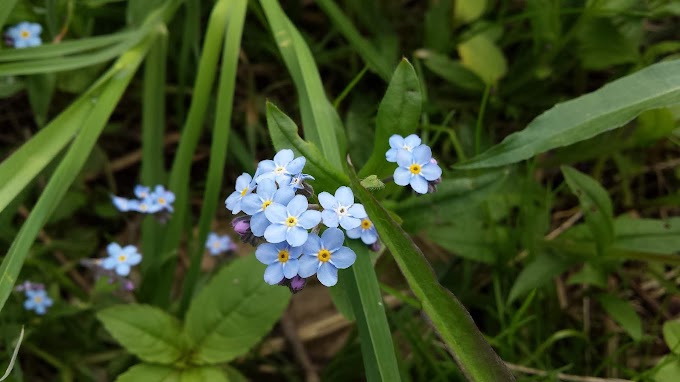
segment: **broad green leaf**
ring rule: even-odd
[[[680,359],[675,355],[667,355],[659,360],[658,365],[662,365],[653,375],[653,382],[677,382],[680,378]]]
[[[394,166],[385,165],[385,153],[390,149],[389,139],[394,133],[405,137],[415,132],[418,126],[423,102],[418,78],[413,67],[406,59],[402,59],[393,74],[385,95],[380,104],[377,115],[374,145],[372,154],[367,163],[360,171],[360,176],[377,175],[382,178],[394,171]]]
[[[350,173],[351,184],[355,194],[363,204],[367,213],[371,218],[384,244],[388,247],[415,296],[421,303],[424,311],[456,360],[461,370],[470,381],[514,381],[513,376],[486,341],[469,314],[452,293],[441,286],[422,252],[372,195],[360,185],[360,181],[355,174]]]
[[[566,258],[550,253],[541,253],[521,271],[514,283],[509,293],[507,303],[508,305],[520,297],[534,289],[538,288],[546,284],[554,278],[564,272],[576,263],[577,259]]]
[[[499,144],[471,160],[456,166],[460,169],[496,167],[515,163],[532,157],[540,153],[588,139],[607,131],[620,127],[644,111],[652,109],[671,106],[680,103],[680,59],[652,65],[640,71],[614,81],[593,92],[563,103],[558,104],[535,119],[522,131],[514,133],[507,137]]]
[[[436,225],[428,227],[424,232],[430,240],[435,242],[444,248],[461,257],[490,264],[494,264],[500,257],[498,242],[507,240],[509,233],[507,229],[502,227],[487,228],[482,221],[471,221],[471,219],[462,220],[458,218],[451,218],[451,225]]]
[[[616,235],[613,247],[618,249],[670,255],[680,253],[680,218],[670,218],[665,220],[647,219],[636,219],[628,217],[619,217],[614,222],[615,231]]]
[[[249,380],[235,368],[229,366],[225,366],[224,368],[228,382],[248,382]]]
[[[98,312],[97,317],[112,336],[127,350],[144,361],[169,365],[180,359],[186,350],[186,344],[180,323],[176,318],[155,307],[145,305],[132,304],[128,305],[118,305],[107,308]]]
[[[202,367],[194,367],[181,370],[180,382],[231,382],[227,378],[224,371],[222,371],[219,367],[213,366],[206,366]]]
[[[676,128],[676,121],[672,111],[668,108],[662,108],[646,111],[640,114],[637,119],[637,127],[629,139],[632,144],[639,147],[650,145],[657,142],[661,138],[671,135]]]
[[[664,340],[668,348],[674,353],[680,355],[680,320],[677,320],[665,322],[662,329],[663,333]]]
[[[608,247],[614,239],[613,212],[612,202],[606,190],[594,179],[570,167],[563,166],[561,169],[567,183],[572,192],[579,198],[581,208],[586,218],[586,221],[592,232],[597,244],[599,254],[603,255]]]
[[[458,52],[461,58],[462,64],[470,70],[478,75],[487,85],[492,86],[496,84],[507,72],[507,63],[504,54],[497,45],[484,34],[478,34],[458,45]]]
[[[640,341],[643,335],[642,322],[639,316],[630,303],[614,295],[608,294],[602,294],[597,297],[600,303],[610,316],[612,318],[636,341]]]
[[[620,32],[614,24],[612,18],[587,18],[580,24],[576,37],[578,41],[578,48],[576,52],[584,68],[594,70],[601,70],[616,65],[635,62],[638,58],[637,46],[628,39],[624,34]]]
[[[186,315],[185,330],[192,347],[190,361],[196,364],[213,364],[225,362],[244,354],[264,336],[268,333],[281,316],[287,306],[291,293],[284,287],[268,285],[263,279],[265,267],[252,254],[235,260],[228,266],[224,268],[195,296]]]
[[[142,363],[134,366],[129,369],[124,373],[118,376],[115,381],[118,382],[137,382],[141,381],[148,382],[180,382],[180,371],[171,367],[157,364]]]
[[[95,104],[92,111],[83,121],[82,126],[88,126],[78,134],[65,156],[57,168],[3,260],[0,266],[0,308],[3,306],[11,292],[32,244],[43,226],[83,167],[98,138],[115,107],[155,38],[155,34],[151,34],[140,44],[122,55],[105,77],[109,80],[97,94],[88,94],[91,102]]]
[[[421,49],[415,52],[415,56],[423,61],[426,67],[434,73],[458,88],[471,93],[481,93],[485,87],[483,80],[473,72],[458,61],[455,61],[444,55],[429,50]]]
[[[454,0],[454,11],[453,15],[455,21],[462,24],[466,24],[476,20],[483,14],[486,8],[487,0]]]

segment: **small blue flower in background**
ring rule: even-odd
[[[53,305],[53,301],[48,295],[47,297],[46,291],[41,289],[37,290],[33,289],[25,290],[26,299],[24,303],[24,307],[26,310],[33,311],[37,314],[42,315],[46,313],[47,308]]]
[[[287,185],[291,184],[291,176],[300,173],[304,167],[306,163],[305,157],[299,157],[294,159],[294,152],[289,149],[283,149],[276,154],[273,160],[264,160],[259,163],[258,168],[259,174],[256,178],[256,182],[259,184],[263,179],[273,179],[281,186]]]
[[[122,212],[126,212],[136,210],[138,201],[131,199],[120,197],[113,195],[111,195],[112,202],[117,209]]]
[[[286,241],[293,247],[297,247],[302,245],[307,241],[308,235],[308,230],[319,224],[321,220],[321,212],[313,210],[308,210],[308,203],[306,198],[301,195],[296,195],[286,206],[276,203],[274,203],[265,210],[265,215],[272,224],[267,227],[264,234],[265,239],[271,243],[278,243]]]
[[[405,150],[399,150],[397,154],[397,162],[399,166],[394,173],[394,179],[395,183],[401,186],[405,186],[410,184],[413,189],[420,194],[424,194],[428,192],[428,181],[435,181],[441,177],[442,171],[439,166],[431,161],[432,157],[431,149],[428,146],[422,145],[417,147],[410,153]]]
[[[400,150],[404,150],[410,153],[412,150],[421,145],[421,140],[416,134],[412,134],[404,138],[401,136],[396,134],[389,137],[389,143],[391,148],[386,152],[386,160],[389,162],[397,162],[397,154]]]
[[[40,35],[42,31],[42,27],[40,24],[27,22],[22,22],[12,27],[8,28],[6,34],[11,40],[12,45],[17,49],[38,46],[42,44],[42,41]]]
[[[107,247],[107,251],[109,256],[101,261],[101,267],[107,270],[115,270],[115,273],[121,276],[126,276],[130,273],[131,267],[140,263],[143,257],[138,252],[136,246],[129,245],[122,247],[116,243],[110,243]]]
[[[300,189],[300,190],[304,189],[304,187],[303,182],[308,179],[315,180],[315,178],[310,175],[306,174],[304,174],[300,172],[295,175],[292,176],[291,179],[290,183],[287,185],[295,189]]]
[[[320,237],[315,234],[310,234],[309,238],[302,248],[304,255],[300,258],[298,274],[304,278],[309,277],[316,273],[319,280],[325,286],[330,287],[336,284],[338,279],[337,274],[337,269],[345,269],[351,266],[356,260],[356,254],[350,249],[342,245],[344,241],[344,234],[339,228],[328,228]]]
[[[136,212],[152,214],[161,211],[162,207],[156,203],[150,196],[142,200],[130,200],[128,204],[131,211],[136,211]]]
[[[134,193],[137,198],[141,200],[148,198],[150,195],[150,188],[139,184],[137,185],[136,185],[134,189]]]
[[[221,253],[230,251],[235,249],[235,245],[231,239],[228,235],[219,235],[213,232],[208,235],[206,242],[205,247],[209,249],[211,255],[215,256],[221,254]]]
[[[225,201],[226,208],[230,210],[234,215],[241,211],[241,202],[243,198],[248,194],[255,188],[256,184],[253,178],[247,173],[244,173],[238,177],[236,181],[235,190],[231,195],[229,195]]]
[[[353,229],[361,225],[361,218],[368,217],[362,204],[354,203],[354,196],[352,191],[349,187],[343,186],[337,189],[335,193],[335,197],[327,192],[321,192],[318,196],[319,202],[324,209],[322,213],[323,222],[326,226],[334,228],[340,226],[347,230]]]
[[[264,280],[271,285],[275,285],[279,283],[285,278],[290,279],[296,276],[298,272],[299,264],[298,259],[302,252],[302,247],[291,247],[287,242],[282,242],[277,244],[268,243],[264,243],[257,247],[256,252],[256,258],[265,265],[268,265],[264,274]]]
[[[175,197],[174,193],[170,191],[165,189],[162,185],[157,185],[154,190],[149,196],[155,206],[156,206],[161,210],[166,210],[173,213],[173,208],[171,204],[175,201]]]
[[[363,219],[362,218],[360,226],[350,230],[346,231],[347,236],[352,239],[356,239],[361,238],[362,242],[367,245],[373,244],[377,241],[378,237],[375,227],[370,219],[367,217]]]
[[[292,200],[295,195],[294,189],[290,187],[284,187],[278,189],[273,179],[264,179],[258,184],[256,193],[247,195],[241,200],[241,209],[247,214],[253,216],[250,220],[250,228],[253,234],[258,237],[262,237],[270,223],[265,214],[265,210],[273,203],[277,203],[281,205],[286,205]]]

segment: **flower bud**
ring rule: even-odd
[[[278,284],[282,286],[286,286],[289,288],[290,292],[294,294],[299,292],[305,287],[306,283],[306,279],[296,275],[292,279],[288,279],[284,277]]]

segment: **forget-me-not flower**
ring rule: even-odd
[[[308,210],[308,201],[303,195],[296,195],[286,206],[276,203],[271,204],[265,211],[265,215],[272,224],[267,227],[264,234],[265,239],[271,243],[278,243],[286,241],[293,247],[297,247],[302,245],[307,241],[308,235],[308,230],[319,224],[321,220],[321,212],[313,210]]]
[[[115,273],[121,276],[126,276],[130,273],[131,267],[140,263],[142,258],[142,257],[138,252],[136,247],[132,245],[128,245],[123,247],[116,243],[110,243],[107,247],[107,251],[109,256],[101,261],[101,267],[107,270],[115,270]]]
[[[287,242],[282,242],[277,244],[268,243],[264,243],[257,247],[256,252],[256,258],[265,265],[268,265],[264,274],[264,280],[271,285],[275,285],[282,281],[284,277],[288,279],[295,277],[298,272],[299,263],[298,259],[302,252],[302,247],[291,247]]]
[[[286,205],[292,200],[295,195],[294,189],[290,187],[282,187],[278,189],[273,179],[264,179],[258,184],[256,192],[245,196],[241,202],[241,208],[247,214],[252,215],[250,222],[250,228],[253,234],[258,237],[262,237],[270,223],[265,214],[265,210],[273,203],[277,203],[281,205]]]
[[[117,209],[122,212],[127,212],[135,209],[138,203],[137,201],[113,195],[111,195],[112,202],[116,208]]]
[[[427,145],[422,145],[417,147],[410,153],[405,150],[399,150],[397,154],[397,162],[399,166],[394,173],[394,179],[395,183],[401,186],[405,186],[410,184],[413,189],[420,194],[424,194],[428,192],[428,181],[434,181],[441,177],[442,171],[440,167],[431,161],[432,157],[431,149]]]
[[[53,305],[53,300],[47,295],[45,290],[30,289],[25,291],[26,299],[24,303],[24,307],[26,310],[33,311],[37,314],[41,315],[45,314],[47,308]]]
[[[363,205],[354,202],[354,196],[352,191],[349,187],[341,186],[336,191],[334,196],[327,192],[321,192],[318,196],[319,202],[324,209],[322,215],[323,222],[326,226],[335,228],[339,225],[346,230],[350,230],[360,226],[362,218],[367,216]]]
[[[145,199],[150,196],[150,188],[139,184],[135,186],[134,191],[135,196],[140,199]]]
[[[148,197],[141,200],[129,200],[128,202],[129,210],[138,212],[143,213],[153,214],[160,211],[163,207],[157,204],[153,198]]]
[[[337,269],[345,269],[352,265],[356,259],[356,254],[349,248],[342,245],[344,241],[344,234],[339,228],[327,228],[320,237],[315,234],[310,234],[308,240],[303,246],[303,256],[300,258],[298,274],[303,278],[309,277],[316,273],[319,280],[322,284],[328,287],[335,285],[338,279],[337,273]]]
[[[397,154],[400,150],[404,150],[410,153],[412,152],[412,150],[421,145],[421,140],[416,134],[412,134],[404,138],[401,136],[396,134],[389,137],[389,143],[391,148],[386,152],[386,160],[389,162],[397,162]]]
[[[22,48],[38,46],[42,44],[42,41],[40,35],[42,31],[42,27],[40,24],[27,22],[22,22],[8,29],[6,34],[12,41],[12,45],[16,48]]]
[[[295,189],[300,189],[300,190],[304,189],[304,187],[303,182],[308,179],[314,180],[316,179],[312,176],[308,174],[304,174],[300,172],[295,175],[292,176],[289,184],[287,185]]]
[[[373,244],[377,241],[378,237],[375,227],[370,219],[367,217],[361,220],[361,224],[357,227],[353,229],[345,231],[349,238],[356,239],[361,238],[363,243],[369,245]]]
[[[236,214],[242,210],[241,206],[241,202],[243,198],[248,194],[252,192],[256,185],[255,181],[248,173],[244,173],[236,179],[235,191],[225,200],[226,208],[230,210],[234,214]]]
[[[219,235],[211,231],[208,236],[205,246],[210,251],[211,255],[215,256],[221,253],[229,251],[235,249],[235,245],[231,239],[228,235]]]
[[[154,190],[149,196],[155,205],[158,206],[159,210],[166,210],[172,213],[173,209],[172,204],[175,200],[175,195],[172,191],[167,190],[161,185],[157,185]]]
[[[294,158],[294,152],[289,149],[283,149],[276,154],[273,160],[264,160],[259,163],[258,167],[259,175],[255,178],[258,184],[264,179],[273,179],[281,186],[290,184],[292,175],[300,173],[304,167],[307,159],[303,157]]]

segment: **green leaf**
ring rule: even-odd
[[[602,294],[598,296],[599,302],[607,312],[617,323],[621,325],[626,332],[636,341],[640,341],[643,335],[642,322],[639,316],[630,303],[614,295],[608,294]]]
[[[576,263],[577,260],[572,258],[566,258],[550,253],[541,253],[521,271],[510,290],[507,302],[508,305],[520,297],[534,289],[538,288],[546,284],[554,278],[564,272]]]
[[[50,72],[49,74],[43,74],[30,76],[26,80],[30,105],[37,125],[41,127],[45,125],[48,117],[49,108],[54,92],[56,76]]]
[[[578,284],[595,286],[603,289],[607,289],[607,284],[608,274],[601,269],[596,267],[590,263],[585,263],[582,269],[570,276],[568,280],[568,284]]]
[[[492,86],[507,73],[507,62],[503,53],[497,45],[484,34],[478,34],[468,40],[458,45],[458,52],[461,58],[462,64],[480,77],[487,85]]]
[[[185,352],[186,346],[180,323],[173,317],[158,308],[146,305],[131,304],[129,305],[118,305],[99,311],[97,317],[108,331],[121,345],[144,361],[169,365],[179,360]]]
[[[480,93],[484,91],[485,86],[483,80],[473,72],[458,61],[455,61],[444,55],[428,50],[420,49],[415,52],[415,56],[423,61],[426,67],[434,73],[458,88],[471,93]]]
[[[663,220],[649,219],[636,219],[628,217],[619,217],[614,222],[616,236],[613,247],[618,249],[670,255],[680,253],[680,217]]]
[[[451,225],[437,225],[431,226],[425,230],[427,237],[449,251],[461,257],[490,264],[494,264],[499,258],[499,250],[498,243],[508,239],[509,233],[507,229],[500,227],[488,228],[486,224],[478,220],[466,219],[462,220],[458,217],[454,217]]]
[[[211,366],[206,366],[202,367],[194,367],[181,370],[180,381],[183,382],[229,382],[224,372],[219,367]]]
[[[222,269],[197,295],[193,300],[186,315],[185,330],[192,347],[192,362],[196,364],[213,364],[227,362],[245,353],[267,333],[281,316],[287,305],[290,298],[290,293],[287,288],[269,285],[263,281],[264,265],[251,255],[234,260],[229,266]]]
[[[351,184],[355,194],[362,202],[368,215],[372,219],[381,238],[392,254],[412,290],[421,303],[422,307],[457,362],[460,368],[470,381],[511,381],[515,379],[486,341],[467,311],[453,295],[439,284],[433,271],[422,252],[392,218],[389,214],[369,192],[361,186],[356,174],[350,173]]]
[[[653,382],[677,382],[680,378],[680,359],[673,355],[669,355],[664,357],[659,360],[658,365],[664,365],[659,368],[656,371],[653,375]]]
[[[469,23],[478,19],[484,12],[486,8],[487,0],[454,0],[454,18],[458,23],[465,24]]]
[[[471,160],[456,166],[460,169],[496,167],[515,163],[552,149],[565,146],[588,139],[607,131],[620,127],[644,111],[657,108],[666,107],[680,103],[680,59],[652,65],[640,71],[614,81],[593,92],[563,103],[558,104],[532,121],[524,130],[514,133],[507,137],[499,144]]]
[[[360,176],[364,177],[373,174],[383,177],[391,174],[394,170],[393,166],[385,165],[385,154],[390,147],[389,139],[394,133],[405,137],[415,132],[419,121],[423,101],[420,89],[420,83],[413,67],[406,59],[402,59],[393,74],[385,95],[380,104],[376,120],[376,128],[374,145],[372,154],[365,166],[360,170]]]
[[[614,239],[613,213],[613,209],[611,201],[607,192],[596,180],[570,167],[562,166],[561,170],[570,189],[579,199],[581,207],[585,215],[587,223],[591,230],[596,241],[599,255],[603,255],[608,247]]]
[[[680,320],[675,320],[673,321],[666,321],[663,326],[663,334],[664,340],[668,348],[674,353],[680,355]]]
[[[579,44],[576,53],[582,64],[585,69],[596,70],[600,70],[610,68],[611,66],[636,62],[639,55],[637,50],[637,46],[627,39],[625,35],[619,31],[613,22],[613,18],[586,18],[579,27],[576,37]]]
[[[115,381],[118,382],[137,382],[141,381],[148,382],[180,382],[180,371],[168,366],[153,364],[144,363],[133,366],[124,373],[118,376]]]

